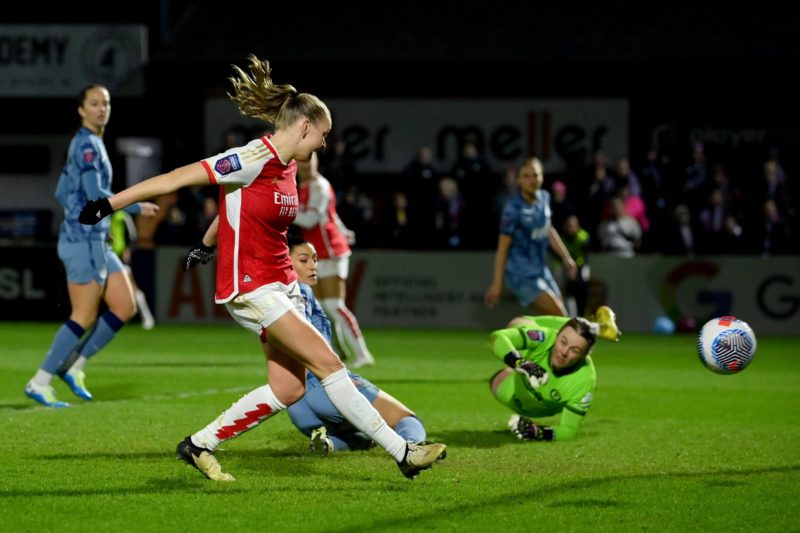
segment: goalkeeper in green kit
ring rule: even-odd
[[[496,399],[514,412],[509,421],[509,428],[521,440],[563,441],[575,438],[581,423],[591,404],[596,384],[596,374],[590,353],[598,336],[617,342],[620,333],[616,325],[614,312],[604,305],[597,310],[596,323],[580,317],[575,318],[551,316],[527,316],[514,319],[507,328],[492,332],[489,337],[489,346],[493,353],[509,367],[499,371],[490,380],[491,390]],[[561,413],[558,426],[546,426],[533,420]]]

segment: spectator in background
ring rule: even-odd
[[[723,231],[720,238],[721,242],[719,250],[721,254],[741,254],[748,251],[747,238],[742,227],[733,215],[728,215],[725,220]]]
[[[605,152],[601,149],[597,149],[591,154],[591,159],[587,171],[587,177],[591,180],[596,174],[596,169],[601,169],[605,170],[605,173],[610,175],[612,170],[610,166]]]
[[[612,196],[615,189],[615,184],[613,178],[609,175],[605,166],[595,166],[593,180],[588,189],[588,196],[584,198],[583,207],[581,211],[586,219],[587,227],[592,234],[598,231],[601,220],[604,216],[604,212],[608,203]]]
[[[473,141],[466,141],[462,147],[461,153],[448,175],[456,181],[463,201],[466,214],[463,220],[462,235],[462,244],[471,247],[475,246],[479,247],[492,241],[495,233],[489,231],[490,227],[485,224],[482,218],[485,214],[487,198],[497,187],[497,179],[478,145]],[[465,237],[469,239],[467,243],[463,242]]]
[[[569,199],[566,185],[561,181],[554,181],[551,187],[551,212],[552,210],[551,220],[552,226],[561,232],[564,227],[564,223],[568,218],[576,212],[572,203]]]
[[[646,154],[645,161],[639,173],[642,190],[642,199],[645,204],[649,219],[651,223],[650,242],[647,247],[647,251],[657,251],[658,242],[669,219],[668,206],[671,195],[669,190],[670,180],[670,160],[668,156],[660,154],[655,148],[651,148]]]
[[[415,159],[412,159],[404,169],[402,173],[405,183],[410,190],[417,191],[435,189],[435,185],[438,174],[437,168],[433,165],[433,157],[432,150],[427,146],[423,146],[418,149]]]
[[[773,163],[775,168],[775,173],[777,178],[777,182],[782,185],[786,185],[786,174],[784,168],[780,162],[779,149],[774,147],[769,150],[768,157],[767,161]]]
[[[400,187],[415,214],[415,226],[422,228],[430,228],[434,226],[439,173],[433,164],[433,157],[431,149],[425,145],[418,149],[416,156],[402,171],[402,186]],[[434,244],[430,232],[425,231],[418,234],[419,242],[414,244],[421,248],[431,248]]]
[[[599,224],[598,233],[602,250],[620,257],[633,257],[641,243],[642,231],[638,222],[628,214],[625,208],[623,199],[617,196],[611,199],[609,215]]]
[[[696,255],[697,236],[691,218],[691,213],[688,205],[684,204],[678,204],[673,211],[673,217],[669,224],[666,228],[660,251],[665,254],[671,255],[688,256],[690,257]]]
[[[374,229],[374,202],[355,185],[351,185],[344,193],[341,200],[337,205],[337,211],[343,223],[358,235],[359,243],[359,247],[368,247],[375,242]]]
[[[615,165],[615,181],[619,190],[626,184],[630,185],[631,194],[632,196],[641,197],[642,193],[642,188],[638,177],[631,167],[628,158],[619,158]]]
[[[791,240],[789,225],[785,221],[775,201],[771,199],[766,199],[762,204],[762,219],[756,234],[757,238],[757,251],[763,256],[767,256],[791,253],[793,248]]]
[[[590,237],[588,232],[581,227],[578,217],[574,214],[567,217],[563,224],[561,236],[565,246],[576,263],[577,269],[577,274],[574,278],[565,280],[565,303],[570,316],[583,316],[588,298],[589,282],[591,274],[588,260],[589,254]]]
[[[414,248],[419,244],[415,218],[416,214],[410,206],[407,195],[401,191],[395,191],[391,193],[389,202],[380,210],[382,235],[381,242],[392,248],[405,249]]]
[[[215,196],[207,196],[202,199],[202,206],[198,226],[199,231],[204,232],[215,218],[218,216],[218,204]]]
[[[326,177],[338,194],[342,194],[342,191],[346,191],[352,186],[357,184],[357,173],[355,161],[350,153],[346,142],[340,138],[334,138],[329,141],[328,147],[320,151],[319,156],[319,166],[321,171]]]
[[[718,253],[722,251],[723,242],[722,235],[725,229],[725,222],[728,214],[724,199],[723,191],[720,189],[714,189],[709,193],[707,203],[700,212],[698,217],[701,236],[701,241],[704,251],[708,253]]]
[[[703,143],[697,142],[692,145],[692,161],[687,167],[685,173],[685,178],[682,190],[682,201],[687,203],[691,209],[696,209],[702,201],[702,195],[708,176],[708,167],[706,159],[705,148]]]
[[[479,150],[475,142],[469,141],[463,145],[461,153],[450,172],[450,176],[456,180],[461,190],[468,193],[481,191],[485,190],[487,177],[491,175],[492,171],[485,159],[483,155]]]
[[[619,191],[619,196],[622,200],[626,212],[638,222],[643,234],[647,234],[650,229],[650,222],[646,210],[646,206],[641,197],[634,193],[630,183],[623,183]]]
[[[740,189],[732,185],[724,165],[720,164],[715,164],[707,188],[707,194],[715,190],[719,190],[722,195],[722,203],[726,212],[741,216],[747,203],[747,199]],[[708,206],[708,202],[709,196],[706,196],[704,204],[701,209]]]
[[[794,212],[785,178],[781,179],[778,164],[772,160],[766,160],[763,165],[763,179],[760,188],[760,196],[761,201],[772,200],[781,218],[789,218],[793,216]]]
[[[457,181],[448,176],[444,176],[439,183],[439,191],[436,203],[435,220],[435,229],[439,246],[449,249],[461,248],[463,244],[462,234],[464,223],[465,207]]]
[[[507,202],[513,198],[518,193],[517,184],[517,172],[515,167],[509,164],[505,166],[501,175],[500,186],[495,192],[492,205],[492,212],[495,219],[499,219],[503,209]]]
[[[592,195],[590,189],[597,180],[599,176],[607,177],[612,175],[612,171],[609,165],[604,150],[598,149],[591,154],[591,160],[584,170],[582,178],[579,182],[577,187],[571,188],[582,200]],[[614,188],[612,178],[610,189],[607,185],[606,190],[608,194],[612,193]]]
[[[160,206],[162,214],[154,236],[156,244],[163,245],[184,245],[196,242],[202,234],[198,220],[199,207],[196,202],[196,196],[186,188],[185,190],[177,191],[155,198],[156,203]]]

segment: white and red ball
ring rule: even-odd
[[[747,323],[732,316],[723,316],[708,321],[700,331],[697,342],[698,355],[702,363],[711,371],[722,374],[732,374],[740,372],[749,365],[756,351],[757,344],[755,334]]]

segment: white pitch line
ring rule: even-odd
[[[244,387],[236,387],[221,389],[210,389],[198,391],[179,392],[170,394],[160,394],[129,398],[93,401],[86,402],[82,401],[71,404],[71,407],[88,406],[94,403],[99,404],[113,404],[137,402],[143,401],[147,402],[152,401],[159,401],[190,398],[223,394],[248,392],[260,386],[256,384],[255,385]],[[17,410],[15,414],[26,414],[42,412],[50,412],[68,408],[53,408],[42,406],[33,406],[33,408]],[[0,407],[0,412],[11,410],[6,407]]]

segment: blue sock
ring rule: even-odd
[[[408,416],[401,419],[394,428],[397,433],[407,441],[412,442],[420,442],[425,440],[426,436],[426,431],[421,421],[415,416]]]
[[[69,318],[59,329],[55,335],[54,339],[45,359],[41,366],[41,369],[51,374],[55,374],[79,342],[81,337],[85,331],[81,326]]]
[[[110,311],[106,311],[98,320],[94,328],[79,350],[79,354],[87,359],[95,354],[112,340],[116,333],[124,326],[124,322]]]

